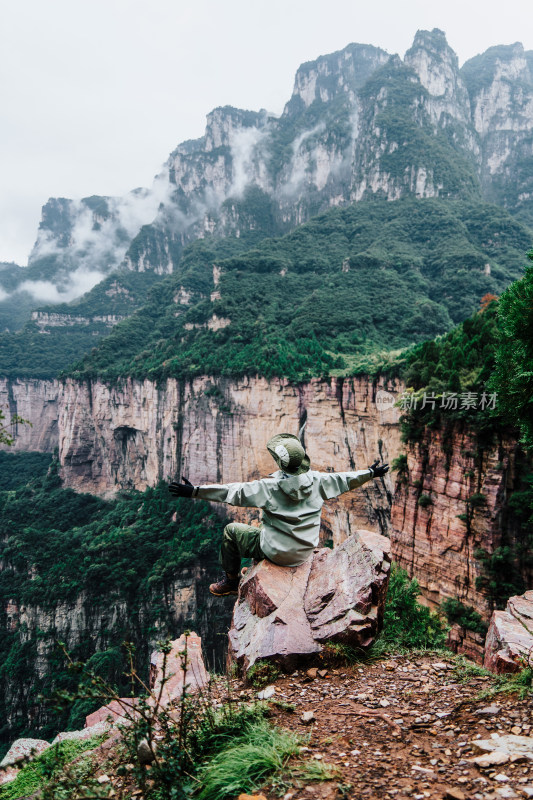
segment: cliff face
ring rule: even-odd
[[[466,605],[473,606],[487,621],[492,610],[489,598],[485,592],[475,589],[476,578],[483,577],[483,567],[473,554],[479,548],[491,554],[502,542],[504,508],[516,482],[515,465],[518,449],[516,440],[506,435],[490,449],[480,450],[472,433],[454,429],[445,438],[442,431],[426,432],[423,441],[407,448],[407,466],[398,476],[392,508],[392,549],[394,559],[420,582],[424,597],[433,606],[448,597],[457,597]]]
[[[63,659],[60,642],[74,659],[86,661],[95,653],[102,653],[122,639],[135,645],[139,665],[148,664],[150,653],[160,639],[176,637],[180,631],[192,626],[202,631],[204,647],[211,668],[221,668],[223,664],[222,640],[218,633],[229,626],[233,602],[222,602],[209,595],[208,586],[212,576],[203,568],[183,569],[179,578],[170,583],[164,596],[159,593],[142,599],[117,597],[111,587],[97,599],[80,594],[74,602],[62,602],[52,607],[26,606],[11,602],[1,613],[4,632],[4,663],[10,663],[12,668],[5,671],[1,677],[2,697],[0,704],[5,725],[12,729],[28,728],[39,729],[48,724],[57,725],[57,719],[49,705],[37,700],[40,691],[46,695]]]
[[[236,381],[199,378],[188,384],[170,380],[160,389],[150,382],[127,380],[120,386],[80,383],[69,380],[62,386],[59,402],[59,448],[62,476],[66,484],[77,490],[106,495],[124,487],[142,489],[162,479],[184,474],[194,483],[224,482],[248,480],[269,474],[275,467],[264,445],[269,437],[281,430],[297,432],[305,421],[305,441],[313,467],[320,470],[340,470],[364,468],[379,456],[389,461],[397,456],[401,447],[398,425],[399,409],[376,403],[378,387],[366,378],[318,380],[296,387],[282,380],[250,379]],[[324,537],[339,543],[353,530],[369,524],[381,532],[388,533],[391,486],[388,475],[385,482],[376,481],[326,506],[324,517]],[[390,387],[395,395],[401,390],[399,384]]]
[[[32,423],[31,425],[17,425],[12,429],[15,436],[15,441],[13,447],[8,449],[18,451],[30,451],[53,452],[58,444],[58,401],[60,390],[60,385],[58,381],[34,380],[11,380],[0,378],[0,406],[4,411],[6,424],[9,424],[12,414],[17,414]],[[6,449],[4,445],[0,445],[0,449]]]
[[[461,71],[469,90],[473,123],[480,142],[481,168],[481,180],[487,198],[503,205],[524,218],[531,218],[533,206],[533,177],[527,165],[533,153],[533,60],[531,51],[527,52],[519,42],[508,46],[492,47],[483,54],[466,62]]]

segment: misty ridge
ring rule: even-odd
[[[175,271],[185,245],[206,235],[224,236],[256,231],[258,237],[283,234],[328,208],[374,199],[398,200],[403,197],[457,199],[477,197],[502,205],[528,225],[533,223],[533,177],[527,167],[527,154],[532,151],[533,107],[533,53],[525,52],[520,44],[494,47],[470,60],[461,68],[442,31],[418,31],[403,60],[373,45],[350,44],[342,50],[301,65],[296,74],[293,93],[280,118],[263,110],[256,112],[220,106],[209,113],[204,137],[182,143],[172,152],[150,189],[137,189],[120,198],[94,197],[74,200],[52,198],[45,204],[35,244],[26,268],[0,271],[0,302],[54,305],[79,299],[115,270],[152,271],[161,276]]]

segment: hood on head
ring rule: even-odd
[[[278,466],[283,472],[289,475],[299,475],[308,471],[310,466],[310,462],[305,450],[298,437],[287,433],[274,435],[267,443],[267,448]]]
[[[296,502],[306,499],[312,493],[313,487],[313,478],[311,472],[308,471],[299,475],[290,476],[279,482],[278,486],[290,499]]]

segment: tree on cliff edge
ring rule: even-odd
[[[0,408],[0,444],[4,444],[10,446],[12,446],[14,442],[14,438],[11,432],[16,426],[18,424],[33,424],[16,414],[12,415],[10,421],[7,425],[4,423],[5,417],[4,412]]]
[[[502,295],[499,302],[500,339],[496,355],[496,369],[493,380],[493,387],[498,393],[498,402],[501,410],[509,419],[520,427],[523,442],[527,449],[533,449],[533,263],[526,266],[523,278],[512,283]],[[527,255],[530,262],[533,262],[533,249]]]

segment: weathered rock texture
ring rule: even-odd
[[[362,377],[350,379],[315,380],[295,387],[282,380],[251,379],[233,380],[199,378],[185,384],[171,379],[161,388],[148,381],[125,380],[120,386],[67,381],[62,388],[59,403],[59,449],[62,477],[68,487],[101,495],[109,495],[121,488],[144,488],[164,479],[183,474],[196,484],[251,480],[271,473],[276,468],[264,444],[269,437],[283,430],[296,433],[306,419],[305,440],[313,468],[326,471],[364,468],[379,456],[389,461],[398,455],[401,446],[398,425],[399,409],[378,407],[374,401],[380,384]],[[384,533],[388,531],[392,481],[387,476],[326,505],[324,512],[324,537],[340,543],[353,529],[371,526]],[[395,383],[388,385],[395,397],[400,394],[401,384]]]
[[[52,452],[58,445],[59,438],[58,429],[58,416],[59,410],[58,399],[60,391],[60,383],[56,380],[48,380],[19,379],[11,380],[0,377],[0,406],[5,416],[5,424],[9,425],[12,415],[17,414],[24,419],[29,421],[32,425],[15,425],[10,431],[15,437],[13,448],[8,448],[4,445],[0,445],[0,449],[8,449],[18,451],[29,451]]]
[[[484,647],[485,637],[481,634],[467,629],[456,623],[451,626],[448,634],[446,644],[453,652],[464,655],[479,664],[483,664],[484,654]]]
[[[137,698],[126,697],[118,700],[114,700],[103,706],[97,710],[86,716],[84,729],[90,729],[97,724],[109,722],[114,722],[124,717],[125,712],[130,713],[134,713],[135,707],[138,701]]]
[[[526,666],[533,666],[533,591],[527,591],[524,595],[511,597],[504,612],[498,610],[493,613],[485,644],[485,650],[484,667],[495,673],[518,672]]]
[[[503,531],[503,510],[516,482],[515,467],[518,445],[511,435],[502,437],[491,449],[480,450],[473,434],[455,427],[444,434],[443,430],[426,431],[423,441],[407,448],[407,466],[398,474],[392,507],[392,551],[394,560],[419,581],[425,599],[434,607],[447,597],[457,597],[466,605],[472,605],[487,621],[492,611],[490,599],[485,592],[476,588],[476,578],[483,576],[483,566],[473,553],[479,548],[491,553],[501,544]]]
[[[155,698],[161,705],[166,706],[172,702],[180,699],[185,691],[190,694],[200,691],[208,685],[209,679],[203,660],[201,639],[194,631],[189,634],[183,634],[176,640],[172,642],[169,652],[156,651],[152,654],[150,668],[150,688]]]
[[[371,644],[381,628],[390,570],[389,540],[381,535],[362,530],[356,532],[335,549],[319,549],[303,564],[294,568],[281,567],[265,560],[254,566],[241,585],[229,635],[229,658],[246,671],[258,660],[270,660],[288,670],[293,669],[301,662],[308,662],[330,642],[365,648]]]
[[[224,656],[218,631],[228,628],[232,606],[209,595],[208,586],[213,577],[204,567],[182,569],[162,597],[159,591],[146,596],[141,603],[138,598],[123,598],[109,589],[103,594],[100,602],[81,593],[74,602],[62,602],[50,607],[10,604],[6,622],[6,644],[15,659],[20,652],[25,653],[24,661],[19,657],[16,670],[5,670],[0,683],[5,712],[4,723],[15,729],[21,719],[25,719],[25,726],[37,730],[49,723],[53,712],[49,706],[34,700],[46,688],[55,672],[59,653],[58,642],[63,642],[68,652],[80,660],[86,661],[96,652],[102,652],[113,646],[119,636],[135,645],[141,672],[158,640],[176,636],[179,631],[196,625],[202,632],[211,668],[221,669]]]
[[[13,743],[0,763],[0,767],[10,766],[21,760],[37,756],[49,747],[50,743],[45,740],[26,738],[20,738]]]

